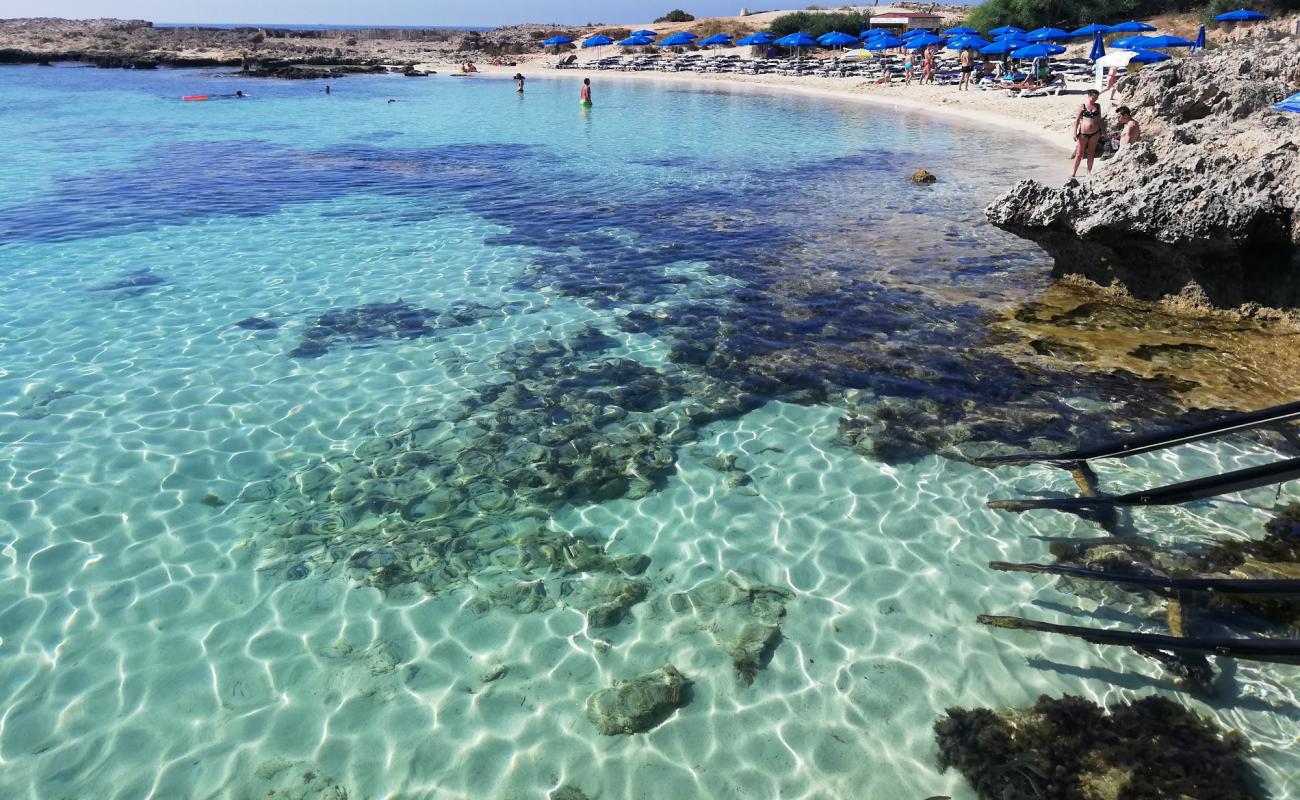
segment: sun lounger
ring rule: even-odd
[[[1060,75],[1054,77],[1052,81],[1033,89],[1029,89],[1018,92],[1013,92],[1011,96],[1018,96],[1023,98],[1048,96],[1048,94],[1057,95],[1066,90],[1066,80]]]

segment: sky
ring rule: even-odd
[[[0,0],[0,17],[46,17],[87,18],[110,17],[169,22],[343,24],[390,25],[496,25],[525,22],[579,24],[590,22],[620,23],[648,22],[679,6],[698,17],[737,14],[747,0],[432,0],[371,0],[365,4],[350,0],[188,0],[180,4],[174,0]],[[766,6],[749,5],[752,10],[781,7],[769,0]]]

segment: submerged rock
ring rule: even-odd
[[[917,169],[907,180],[912,183],[926,185],[936,183],[938,179],[936,176],[924,169]]]
[[[332,347],[342,344],[359,345],[377,341],[410,339],[428,336],[442,329],[465,326],[482,319],[507,313],[515,306],[494,307],[472,302],[458,302],[441,311],[416,307],[399,299],[397,302],[365,304],[350,308],[330,309],[316,319],[313,325],[305,331],[299,344],[289,355],[296,358],[313,358],[326,354]]]
[[[168,280],[147,269],[143,269],[129,274],[119,279],[93,287],[90,291],[103,292],[122,292],[128,295],[140,294],[152,288],[166,284]]]
[[[1058,189],[1023,180],[986,209],[991,222],[1038,241],[1057,260],[1057,274],[1078,273],[1104,286],[1116,279],[1138,298],[1152,301],[1194,282],[1203,287],[1214,305],[1232,307],[1251,302],[1274,307],[1300,306],[1300,131],[1291,114],[1271,110],[1271,106],[1293,92],[1300,79],[1300,46],[1269,41],[1214,49],[1144,68],[1131,81],[1124,102],[1135,110],[1144,130],[1142,141],[1104,163],[1089,179]]]
[[[258,317],[250,317],[235,323],[235,326],[242,329],[260,331],[274,330],[278,328],[278,323],[272,320]]]
[[[617,680],[612,687],[599,690],[590,695],[586,703],[586,714],[602,735],[633,734],[648,731],[665,721],[673,711],[690,703],[689,690],[691,682],[670,663],[649,674],[628,680]]]
[[[331,347],[341,343],[355,344],[384,339],[415,338],[431,334],[434,330],[426,324],[437,312],[416,307],[400,301],[393,303],[367,304],[345,309],[331,309],[317,318],[314,325],[305,331],[301,342],[289,355],[296,358],[313,358],[325,354]]]
[[[1151,696],[1130,704],[1118,702],[1104,708],[1075,695],[1054,699],[1042,696],[1030,710],[950,709],[934,726],[941,770],[958,769],[982,800],[1119,800],[1123,798],[1215,798],[1219,800],[1246,800],[1254,796],[1248,744],[1240,732],[1224,732],[1218,725],[1163,697]]]
[[[671,610],[682,615],[695,615],[701,627],[709,631],[718,645],[730,658],[737,675],[746,685],[752,684],[757,672],[766,667],[782,639],[780,624],[786,613],[786,605],[795,595],[784,588],[763,584],[733,572],[720,579],[703,583],[688,591],[671,595],[668,599]]]

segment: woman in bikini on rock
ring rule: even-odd
[[[1076,150],[1072,178],[1076,177],[1080,163],[1086,157],[1088,174],[1091,173],[1098,145],[1101,141],[1105,131],[1105,121],[1098,100],[1100,93],[1096,90],[1088,90],[1086,101],[1078,108],[1074,128],[1074,136],[1076,143]]]

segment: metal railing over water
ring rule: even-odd
[[[994,627],[1070,636],[1097,644],[1123,646],[1156,661],[1175,674],[1206,689],[1214,675],[1206,655],[1249,660],[1300,664],[1300,640],[1265,637],[1228,638],[1184,636],[1183,605],[1203,605],[1206,598],[1261,598],[1293,603],[1300,594],[1300,580],[1287,577],[1247,578],[1195,575],[1169,576],[1150,570],[1108,571],[1075,566],[992,561],[988,566],[997,571],[1055,575],[1072,579],[1113,584],[1153,592],[1167,601],[1170,635],[1054,624],[1013,616],[978,615],[977,622]],[[1300,420],[1299,402],[1230,416],[1204,423],[1057,454],[1026,453],[975,459],[975,463],[990,467],[1043,464],[1070,470],[1083,496],[1066,498],[995,499],[988,502],[990,508],[1017,513],[1045,509],[1073,512],[1113,530],[1117,521],[1117,508],[1136,506],[1177,505],[1267,486],[1280,485],[1300,478],[1300,457],[1118,495],[1104,494],[1089,462],[1150,453],[1212,438],[1266,428],[1278,428],[1293,444],[1300,445],[1300,439],[1286,423]],[[1124,543],[1125,536],[1106,541]]]

